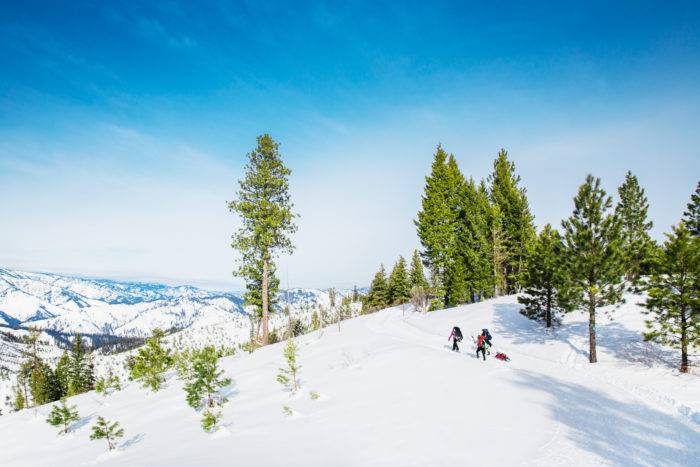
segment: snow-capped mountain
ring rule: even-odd
[[[45,344],[44,357],[49,361],[56,360],[73,334],[79,333],[94,345],[119,342],[124,339],[145,338],[156,328],[174,331],[167,339],[174,345],[195,347],[211,343],[233,347],[249,339],[251,325],[250,314],[245,308],[242,293],[209,291],[190,286],[177,286],[74,277],[56,274],[25,272],[0,268],[0,355],[3,365],[10,373],[16,369],[21,345],[18,340],[30,326],[44,331],[40,338]],[[330,305],[329,291],[316,289],[291,289],[279,293],[277,309],[281,310],[288,305],[292,316],[308,322],[314,307]],[[280,312],[271,315],[271,329],[280,329],[286,325],[288,318]],[[339,290],[338,297],[351,292]]]
[[[90,279],[43,273],[30,273],[0,268],[0,325],[15,328],[32,326],[58,334],[70,335],[75,333],[124,337],[144,337],[149,335],[154,328],[183,330],[195,326],[204,326],[225,322],[248,322],[241,292],[214,292],[190,286],[170,286],[159,284],[124,282],[100,279]],[[292,289],[279,293],[279,308],[289,305],[293,310],[328,304],[329,298],[328,291],[315,289]],[[339,295],[347,293],[339,290]]]

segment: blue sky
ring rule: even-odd
[[[679,219],[700,174],[700,12],[696,2],[511,2],[257,2],[75,2],[69,9],[57,2],[1,2],[0,17],[0,266],[202,285],[215,288],[240,288],[241,283],[230,275],[234,257],[228,243],[237,221],[226,209],[256,135],[268,131],[278,142],[292,173],[291,188],[300,217],[296,254],[281,260],[280,273],[284,286],[346,286],[366,284],[380,262],[389,263],[418,246],[413,223],[434,149],[439,142],[455,155],[466,176],[485,177],[499,148],[507,148],[527,189],[537,225],[556,224],[572,210],[572,196],[588,172],[601,177],[607,190],[613,194],[629,168],[647,190],[656,239]]]

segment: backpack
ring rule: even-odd
[[[489,341],[492,340],[492,337],[487,328],[482,330],[483,331],[486,339],[487,340]]]
[[[455,326],[453,329],[453,332],[458,341],[461,341],[463,338],[463,336],[459,327]]]

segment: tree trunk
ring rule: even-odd
[[[589,363],[597,363],[596,346],[596,340],[595,317],[595,310],[596,312],[595,302],[593,298],[589,296]]]
[[[551,305],[552,299],[552,293],[550,289],[547,294],[546,316],[546,326],[547,328],[551,328],[552,324]]]
[[[268,285],[269,264],[267,259],[263,259],[262,286],[262,330],[263,334],[262,339],[262,345],[267,345],[269,336],[268,322],[269,318],[268,313],[269,304],[268,301],[268,295],[269,283]]]
[[[687,373],[689,369],[688,366],[688,347],[687,328],[687,324],[686,311],[685,307],[681,307],[681,362],[680,371],[683,373]]]

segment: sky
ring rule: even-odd
[[[229,241],[239,222],[227,209],[257,135],[268,132],[277,142],[291,172],[291,194],[299,217],[293,256],[278,258],[281,287],[347,287],[367,285],[381,262],[389,266],[420,246],[413,222],[437,143],[455,155],[462,171],[478,180],[488,175],[499,148],[506,148],[526,189],[536,225],[559,224],[573,209],[572,198],[588,172],[600,177],[606,190],[613,195],[630,169],[647,191],[656,240],[677,223],[700,176],[700,3],[646,1],[612,2],[259,2],[31,2],[0,2],[0,267],[237,290],[244,284],[232,275],[236,258]]]

